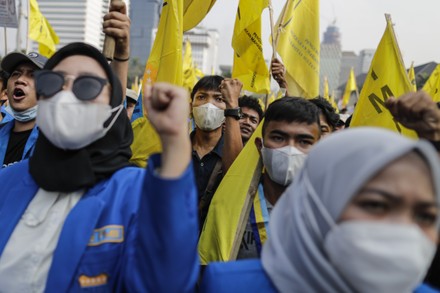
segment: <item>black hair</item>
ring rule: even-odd
[[[198,81],[193,88],[193,89],[191,93],[191,98],[193,101],[196,92],[201,89],[208,90],[219,90],[220,83],[225,79],[221,76],[217,75],[207,75],[209,76],[205,76]]]
[[[324,115],[325,118],[330,127],[334,130],[338,123],[339,119],[340,119],[339,114],[336,113],[336,110],[327,100],[320,96],[317,96],[319,97],[309,100],[309,101],[316,105],[319,109],[321,114]]]
[[[285,121],[289,123],[295,122],[300,123],[313,124],[317,124],[320,130],[319,110],[317,106],[307,100],[303,98],[295,97],[288,97],[288,96],[279,99],[271,103],[267,109],[264,118],[262,129],[263,134],[265,133],[265,129],[267,125],[270,121]]]
[[[261,106],[257,98],[256,98],[249,96],[243,95],[245,96],[240,97],[238,100],[239,107],[246,107],[251,109],[257,112],[259,117],[260,122],[261,121],[263,117],[264,114]]]
[[[2,91],[7,88],[7,83],[9,78],[9,74],[5,71],[4,70],[0,70],[0,79],[2,82],[2,88],[0,88],[0,91]]]

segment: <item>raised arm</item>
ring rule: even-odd
[[[119,78],[123,89],[123,102],[125,99],[125,92],[127,85],[129,57],[130,57],[130,20],[127,15],[127,9],[125,3],[121,1],[111,2],[109,13],[104,16],[103,29],[104,33],[115,38],[115,49],[114,58],[111,64],[113,70]]]
[[[386,105],[395,119],[404,126],[415,131],[420,138],[426,139],[435,142],[439,142],[440,147],[440,110],[437,105],[427,93],[423,91],[415,92],[406,94],[397,99],[392,97],[386,101]]]
[[[239,120],[234,117],[225,117],[224,145],[223,150],[222,162],[223,166],[223,173],[224,175],[236,158],[242,149],[243,145],[241,136]],[[220,86],[220,90],[224,99],[226,105],[226,109],[235,109],[239,107],[238,103],[238,99],[240,95],[242,84],[238,79],[231,79],[227,78],[222,81]]]
[[[191,161],[191,147],[186,123],[189,113],[186,90],[182,88],[163,83],[157,83],[151,88],[144,88],[144,103],[148,111],[150,121],[155,128],[162,142],[163,151],[161,156],[157,155],[151,157],[149,161],[137,219],[138,233],[135,243],[133,263],[126,266],[126,290],[130,292],[194,292],[199,272],[199,265],[197,249],[198,234],[197,211],[197,194]]]

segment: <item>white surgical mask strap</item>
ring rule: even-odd
[[[111,113],[117,112],[116,115],[115,115],[110,123],[106,128],[106,132],[113,126],[121,112],[123,108],[123,105],[122,104],[116,107],[111,110]]]

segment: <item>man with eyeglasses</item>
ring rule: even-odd
[[[37,101],[34,80],[34,71],[43,67],[47,59],[35,52],[24,54],[17,52],[13,52],[4,57],[1,63],[1,68],[9,74],[6,91],[9,107],[5,108],[13,118],[11,121],[0,125],[0,170],[29,157],[33,150],[38,134],[38,130],[36,126]]]

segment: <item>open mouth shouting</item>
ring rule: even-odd
[[[25,98],[25,96],[26,96],[24,91],[20,88],[15,88],[13,94],[14,101],[15,100],[21,100]]]

